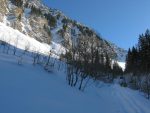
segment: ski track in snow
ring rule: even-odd
[[[131,89],[127,88],[120,87],[118,84],[114,84],[109,86],[107,84],[107,87],[102,87],[101,89],[97,89],[97,96],[99,96],[102,100],[104,105],[105,103],[107,107],[109,108],[107,109],[113,109],[111,110],[112,112],[110,113],[150,113],[150,101],[145,99],[138,91],[135,91]],[[107,113],[109,113],[108,111]]]
[[[142,102],[144,102],[143,98],[140,102],[141,97],[138,97],[138,98],[132,94],[137,93],[137,91],[131,91],[133,90],[129,91],[131,89],[125,88],[127,89],[122,88],[122,89],[118,86],[116,91],[118,91],[118,95],[120,98],[121,102],[125,102],[123,103],[123,107],[124,105],[126,109],[129,108],[131,109],[128,109],[132,111],[130,112],[141,113],[146,113],[150,112],[149,108],[150,106],[147,106],[147,105]],[[125,111],[128,112],[130,111]]]

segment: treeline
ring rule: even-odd
[[[44,14],[45,17],[48,21],[48,25],[52,28],[54,28],[55,27],[57,23],[57,19],[49,13],[48,14]]]
[[[67,61],[67,80],[69,85],[73,87],[77,87],[76,86],[80,89],[78,90],[84,90],[87,84],[90,79],[97,80],[103,80],[107,82],[112,82],[112,81],[114,78],[123,74],[122,68],[119,66],[117,62],[113,62],[107,52],[102,52],[98,42],[92,38],[87,36],[85,37],[81,37],[77,39],[79,40],[73,41],[72,46],[72,48],[66,53],[65,57]]]
[[[23,65],[26,58],[29,57],[32,59],[31,62],[34,65],[32,66],[39,65],[44,68],[44,70],[48,72],[52,72],[54,68],[60,70],[64,71],[65,64],[60,60],[59,60],[56,58],[51,57],[53,53],[54,52],[50,50],[47,54],[49,55],[47,55],[40,53],[40,49],[38,50],[34,49],[36,50],[31,52],[29,51],[31,47],[31,46],[29,42],[27,42],[24,48],[25,49],[21,49],[17,48],[18,44],[18,40],[19,40],[18,38],[14,40],[14,46],[10,45],[11,39],[9,40],[5,40],[7,39],[0,40],[0,52],[4,53],[2,54],[12,55],[17,58],[16,59],[19,66]]]
[[[23,3],[23,0],[10,0],[13,4],[19,7],[22,7]]]
[[[146,30],[145,34],[140,35],[138,40],[138,44],[131,49],[128,50],[128,54],[126,60],[126,69],[125,71],[128,76],[130,73],[131,78],[130,79],[130,83],[134,84],[134,87],[143,91],[146,93],[148,98],[150,98],[150,31],[148,30]]]
[[[11,2],[12,3],[18,7],[23,7],[23,4],[25,8],[31,8],[31,14],[37,15],[38,16],[42,16],[43,15],[41,9],[39,8],[34,7],[36,6],[29,6],[28,2],[27,1],[24,5],[23,2],[23,0],[10,0]]]

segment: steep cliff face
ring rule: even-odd
[[[36,7],[35,5],[39,3],[37,2],[35,2],[26,0],[20,1],[22,0],[5,0],[5,2],[3,2],[4,6],[7,6],[4,8],[2,8],[3,13],[2,11],[3,16],[1,20],[9,26],[13,28],[18,30],[23,33],[38,40],[39,41],[47,43],[50,43],[51,37],[49,32],[44,29],[44,24],[45,26],[47,25],[47,21],[42,15],[34,14],[34,12],[32,12],[32,6]]]
[[[7,12],[7,7],[6,0],[1,0],[0,3],[0,21],[2,22],[4,18],[4,16],[8,11]]]
[[[26,35],[27,35],[34,38],[39,41],[45,43],[50,44],[53,42],[61,44],[61,45],[67,49],[71,49],[78,41],[85,43],[86,41],[88,45],[87,49],[91,47],[98,47],[100,52],[104,53],[104,52],[109,54],[113,59],[119,59],[124,60],[126,53],[123,49],[119,48],[113,44],[112,44],[99,36],[95,31],[91,29],[86,26],[79,23],[65,16],[61,11],[54,9],[49,8],[42,4],[41,0],[1,0],[0,3],[1,7],[0,8],[0,21],[13,28],[18,30]]]

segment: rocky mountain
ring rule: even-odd
[[[88,44],[87,49],[91,49],[91,46],[96,48],[98,47],[99,52],[104,53],[104,52],[108,53],[111,58],[123,61],[125,58],[127,52],[124,49],[120,48],[104,39],[100,36],[93,30],[88,27],[77,22],[65,16],[61,11],[54,9],[49,8],[42,3],[41,0],[1,0],[0,3],[0,22],[2,22],[6,24],[6,25],[18,30],[26,35],[31,37],[35,39],[40,42],[50,44],[54,42],[60,44],[60,45],[68,50],[72,48],[77,42],[81,42],[83,44]]]

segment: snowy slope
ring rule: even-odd
[[[92,29],[87,26],[73,20],[64,15],[60,10],[54,9],[48,7],[42,3],[44,1],[40,0],[21,0],[25,2],[24,3],[22,7],[20,7],[13,2],[14,0],[1,0],[0,2],[1,6],[6,6],[1,8],[0,9],[0,14],[2,14],[0,21],[13,28],[18,30],[24,34],[33,38],[41,42],[49,44],[50,44],[52,40],[52,43],[61,45],[61,47],[65,47],[65,49],[69,49],[71,48],[73,43],[77,43],[75,42],[80,38],[85,38],[89,37],[89,38],[94,40],[95,44],[97,43],[101,45],[98,50],[102,53],[107,52],[107,54],[114,59],[116,59],[120,61],[124,61],[127,52],[123,49],[122,49],[108,41],[102,38],[96,31]],[[38,12],[40,9],[41,15],[34,13],[33,9],[31,8],[32,6],[36,8],[37,8]],[[51,18],[55,20],[56,21],[51,23],[55,23],[55,25],[50,25]],[[92,41],[88,41],[90,46],[90,43],[94,43]],[[56,54],[59,51],[55,51]],[[21,14],[21,19],[20,17]]]
[[[125,68],[125,62],[118,62],[120,61],[117,62],[119,66],[123,69],[124,72]]]
[[[0,113],[149,113],[150,109],[150,101],[146,100],[140,92],[131,90],[127,88],[123,88],[116,84],[106,84],[99,82],[96,84],[90,81],[87,88],[86,88],[85,92],[81,92],[74,88],[69,87],[66,82],[65,65],[62,65],[60,71],[57,70],[57,67],[52,68],[50,73],[46,72],[41,65],[33,65],[33,57],[27,54],[23,55],[22,57],[15,56],[8,52],[7,54],[3,51],[4,47],[0,44]],[[28,36],[1,23],[0,24],[0,40],[8,43],[13,46],[17,47],[19,50],[23,50],[28,49],[29,52],[38,52],[43,55],[48,55],[51,50],[53,56],[58,58],[61,53],[65,53],[66,49],[60,44],[59,39],[56,32],[63,26],[59,26],[58,29],[54,29],[52,33],[53,39],[50,45],[40,42],[31,37]],[[118,62],[120,66],[124,69],[126,64],[122,62]],[[22,65],[17,65],[20,58],[22,59]]]
[[[12,29],[14,28],[9,27],[2,23],[0,23],[0,40],[1,40],[10,44],[13,46],[15,46],[20,49],[24,50],[24,49],[28,48],[28,51],[33,52],[39,52],[41,54],[48,55],[51,49],[52,53],[53,51],[54,56],[58,56],[62,53],[65,53],[65,48],[63,47],[59,44],[54,42],[53,41],[51,45],[50,45],[43,43],[42,43],[38,41],[33,38],[30,37],[23,34],[17,30]]]
[[[55,70],[50,73],[45,72],[41,67],[37,65],[35,66],[31,65],[32,61],[29,56],[24,57],[24,62],[21,66],[17,64],[17,57],[15,56],[3,54],[0,50],[0,92],[1,90],[0,97],[0,113],[149,113],[150,109],[150,101],[146,100],[138,91],[134,91],[127,88],[123,88],[116,84],[109,85],[109,84],[100,83],[96,85],[92,84],[88,86],[85,92],[81,92],[76,89],[69,87],[66,83],[64,70],[59,72]]]
[[[29,46],[29,51],[32,51],[30,52],[35,51],[33,52],[39,51],[39,52],[44,54],[48,54],[48,53],[50,50],[50,46],[49,46],[45,44],[43,44],[39,42],[34,39],[27,36],[23,34],[17,30],[15,30],[10,27],[8,27],[2,23],[0,23],[0,40],[7,42],[12,45],[14,46],[18,46],[16,47],[24,50],[26,46]]]

